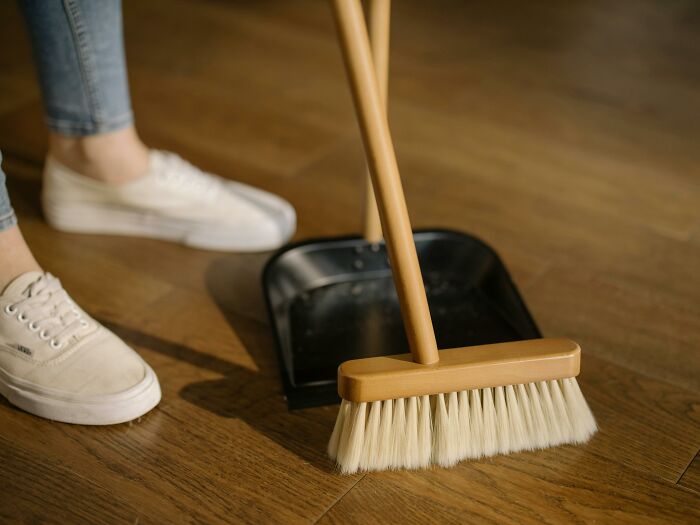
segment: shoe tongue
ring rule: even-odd
[[[45,275],[43,272],[37,271],[30,271],[19,276],[7,285],[0,295],[8,297],[21,297],[26,289],[33,283]]]

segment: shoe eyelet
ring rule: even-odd
[[[35,332],[39,330],[39,327],[37,323],[33,321],[28,324],[29,331]]]
[[[49,339],[49,337],[48,333],[45,329],[40,331],[39,334],[40,339],[45,340],[45,341]]]
[[[5,306],[4,311],[6,314],[11,316],[15,314],[15,312],[16,314],[18,309],[14,306],[10,304],[9,304]]]
[[[22,323],[24,323],[28,321],[28,317],[26,316],[24,312],[20,312],[18,316],[18,320]]]
[[[89,323],[85,320],[80,320],[80,322],[81,326],[86,327],[87,327]]]
[[[51,339],[50,343],[49,343],[52,349],[60,349],[63,345],[64,344],[54,339]]]

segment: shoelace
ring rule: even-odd
[[[57,350],[63,347],[69,339],[88,324],[74,303],[62,287],[60,281],[50,274],[46,274],[30,285],[25,292],[25,297],[21,300],[5,307],[5,313],[9,315],[17,315],[17,322],[26,323],[29,330],[36,333],[39,338],[48,342],[52,348]]]
[[[222,181],[218,178],[203,172],[177,155],[167,152],[162,152],[158,152],[159,161],[156,167],[156,177],[167,184],[178,186],[184,190],[195,193],[205,198],[213,199],[220,190],[222,186]]]

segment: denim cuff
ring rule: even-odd
[[[0,232],[4,231],[16,225],[17,221],[16,215],[12,209],[10,209],[9,213],[0,216]]]
[[[132,125],[134,121],[132,112],[127,113],[113,118],[107,121],[75,121],[46,117],[45,120],[48,128],[52,131],[63,135],[74,136],[85,136],[115,131]]]

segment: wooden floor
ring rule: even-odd
[[[692,0],[484,2],[397,0],[394,7],[390,93],[390,116],[414,224],[418,227],[443,226],[475,233],[499,250],[544,333],[577,338],[585,352],[580,382],[601,429],[587,446],[567,447],[461,464],[454,469],[339,476],[323,453],[338,407],[287,412],[257,277],[267,256],[201,252],[150,240],[60,234],[42,221],[38,198],[41,165],[46,146],[39,96],[24,32],[14,2],[0,3],[0,141],[10,192],[26,235],[44,268],[59,276],[77,301],[140,352],[159,374],[164,393],[160,406],[138,422],[107,428],[84,428],[43,421],[0,402],[0,521],[41,523],[506,523],[700,523],[700,65],[700,5]],[[300,220],[296,239],[359,232],[363,177],[362,153],[329,10],[323,1],[130,0],[125,3],[127,51],[137,126],[149,145],[174,150],[208,170],[280,193],[296,206]]]

